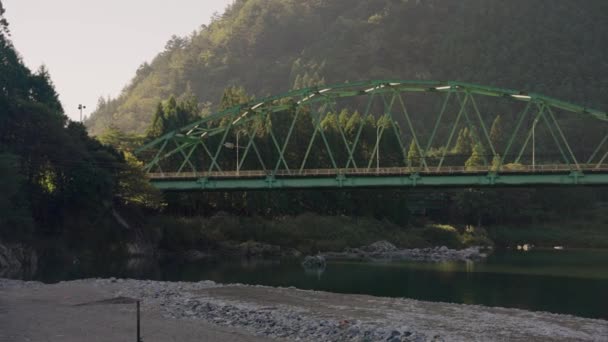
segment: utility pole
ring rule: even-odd
[[[82,113],[83,109],[87,109],[85,108],[87,107],[81,104],[80,105],[79,103],[78,108],[80,112],[80,120],[81,124],[83,121],[83,117]]]

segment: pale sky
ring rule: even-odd
[[[43,63],[48,67],[66,114],[75,121],[79,119],[78,105],[82,103],[88,107],[83,113],[86,117],[94,110],[100,96],[116,97],[134,75],[139,65],[152,59],[157,53],[161,52],[172,35],[185,36],[209,22],[214,12],[222,13],[231,0],[1,0],[6,10],[5,18],[9,21],[12,41],[28,67],[34,71]]]

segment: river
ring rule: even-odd
[[[142,260],[105,260],[101,262],[82,262],[66,266],[58,264],[44,265],[31,279],[49,283],[65,280],[96,277],[111,277],[179,281],[213,280],[217,282],[252,284],[319,290],[342,293],[367,294],[388,297],[403,297],[422,300],[496,306],[574,315],[590,318],[608,319],[608,250],[533,250],[528,252],[518,251],[497,251],[485,261],[472,263],[366,262],[329,262],[323,272],[307,272],[294,259],[264,260],[260,259],[236,260],[212,259],[199,262],[158,262]]]

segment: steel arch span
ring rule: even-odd
[[[163,190],[230,190],[300,188],[409,187],[568,185],[608,185],[608,115],[604,112],[587,108],[538,94],[458,82],[379,80],[308,88],[250,102],[210,115],[153,139],[135,152],[146,164],[145,169],[154,185]]]

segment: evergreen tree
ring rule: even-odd
[[[420,167],[422,163],[421,155],[420,155],[418,147],[414,139],[413,138],[410,144],[407,156],[408,164],[411,167]]]
[[[243,87],[229,87],[225,89],[225,90],[221,99],[220,104],[218,110],[221,111],[249,102],[252,98],[248,96]]]
[[[503,134],[502,119],[500,115],[498,115],[494,120],[491,127],[490,135],[490,139],[494,147],[497,151],[502,151],[503,146],[503,138],[504,140]]]
[[[152,125],[148,128],[147,135],[148,137],[153,138],[159,137],[166,133],[167,126],[166,122],[166,118],[164,110],[162,103],[158,103],[157,108],[153,117]]]
[[[499,155],[495,155],[493,158],[491,167],[491,171],[497,172],[500,171],[501,167],[501,156]]]
[[[465,168],[468,170],[474,170],[484,165],[484,161],[483,157],[485,152],[483,146],[479,143],[473,147],[473,151],[470,157],[465,163]]]
[[[344,132],[345,131],[349,121],[350,117],[349,113],[347,109],[344,109],[340,112],[338,120],[341,128]]]
[[[453,153],[459,156],[467,156],[472,153],[471,134],[468,128],[466,127],[459,131],[458,137],[454,148]]]

